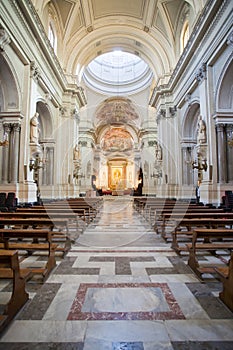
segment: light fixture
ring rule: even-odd
[[[37,201],[40,204],[42,204],[40,189],[39,182],[39,169],[44,167],[44,163],[47,161],[45,160],[40,159],[40,158],[39,154],[36,154],[35,159],[30,158],[29,167],[30,171],[34,170],[34,181],[36,185],[37,189],[36,193]]]
[[[206,159],[201,159],[203,160],[198,159],[196,162],[196,160],[192,162],[192,168],[194,169],[198,169],[198,171],[200,171],[204,170],[206,172],[208,167]]]
[[[9,143],[7,138],[7,134],[4,134],[3,141],[0,141],[0,146],[7,146]]]
[[[39,169],[44,167],[44,162],[45,164],[46,160],[42,161],[39,156],[38,153],[35,158],[36,159],[32,159],[31,157],[29,164],[29,168],[31,172],[32,170],[36,171],[39,170]]]
[[[154,173],[152,175],[151,173],[151,178],[161,178],[162,176],[162,171],[160,170],[158,170],[157,173],[152,172]]]
[[[6,140],[2,141],[0,141],[0,146],[6,146],[10,143]]]

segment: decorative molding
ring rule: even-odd
[[[221,123],[217,123],[219,124],[216,124],[216,131],[219,132],[223,132],[225,127],[225,124]]]
[[[207,67],[206,63],[202,63],[201,67],[199,69],[196,73],[195,75],[196,79],[199,82],[197,83],[201,83],[205,78],[206,80],[207,71]]]
[[[39,69],[36,65],[34,61],[32,61],[30,65],[31,75],[31,76],[34,80],[38,82],[38,81],[41,76],[40,70]]]
[[[79,145],[82,147],[87,147],[88,146],[88,142],[86,141],[79,141],[78,144]]]
[[[155,140],[151,141],[153,140],[149,141],[148,142],[148,147],[152,147],[156,145],[157,143],[157,141],[153,141]]]
[[[233,46],[233,30],[228,37],[227,40],[227,45],[228,45],[231,46],[229,45]]]
[[[87,32],[89,33],[93,31],[93,26],[91,25],[87,27]]]
[[[5,122],[3,122],[3,125],[4,133],[9,133],[11,130],[11,123]]]
[[[67,111],[66,107],[61,106],[60,105],[59,110],[61,117],[65,117],[65,115]]]
[[[158,113],[156,119],[157,123],[159,123],[162,118],[166,118],[166,109],[163,109],[161,108]]]
[[[7,0],[14,6],[16,14],[22,25],[24,26],[25,30],[32,41],[36,39],[40,45],[43,51],[43,53],[49,56],[50,65],[53,66],[54,73],[63,87],[65,91],[70,89],[65,75],[61,65],[58,59],[50,42],[46,32],[39,16],[31,0],[17,1],[19,0]],[[79,101],[82,106],[86,105],[87,101],[83,91],[81,87],[79,87],[75,84],[71,90],[78,94]],[[30,17],[32,24],[34,27],[34,33],[25,18],[24,12],[27,12]],[[36,78],[38,79],[40,74],[39,69],[36,74]]]
[[[78,122],[80,122],[80,117],[78,111],[77,107],[76,109],[75,107],[71,112],[71,116]]]
[[[11,41],[11,40],[8,34],[5,29],[1,28],[0,31],[0,49],[1,51],[5,51],[5,46],[9,45]]]
[[[46,93],[44,96],[46,106],[47,105],[49,104],[49,100],[50,102],[52,99],[52,97],[50,93]]]
[[[21,124],[19,123],[12,123],[11,126],[14,132],[15,131],[16,132],[20,132],[21,128]]]
[[[170,117],[173,118],[176,116],[177,108],[176,106],[172,106],[174,107],[169,107],[169,109]]]
[[[191,104],[191,94],[187,93],[189,94],[186,94],[185,98],[185,102],[187,102],[189,107]]]
[[[204,45],[215,28],[215,26],[220,20],[224,11],[228,5],[231,0],[227,0],[217,1],[209,0],[204,7],[194,27],[187,43],[174,69],[170,78],[168,84],[155,87],[152,93],[150,98],[149,105],[155,106],[156,102],[161,95],[172,90],[176,83],[183,73],[185,76],[185,73],[190,68],[197,57],[192,53],[199,49],[199,45]],[[207,26],[207,23],[211,23],[211,24]]]

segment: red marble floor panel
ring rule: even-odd
[[[179,306],[170,289],[166,283],[122,283],[104,284],[90,283],[88,284],[82,284],[81,283],[68,315],[67,320],[161,320],[182,319],[186,319],[182,312]],[[84,305],[87,292],[89,288],[98,288],[96,289],[105,288],[159,288],[163,294],[170,311],[158,312],[154,311],[126,312],[82,312],[82,306]]]

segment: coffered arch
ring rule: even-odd
[[[139,29],[129,31],[129,28],[120,26],[110,26],[107,31],[99,28],[98,33],[92,33],[87,37],[77,43],[72,52],[68,55],[69,59],[66,64],[66,70],[71,73],[78,75],[84,66],[88,65],[96,57],[101,54],[109,52],[115,49],[120,49],[123,51],[138,55],[141,58],[149,65],[154,75],[157,79],[165,74],[169,74],[174,62],[174,58],[171,54],[172,49],[167,42],[166,44],[156,41],[152,41],[149,35],[147,40],[144,32],[142,33]]]
[[[181,33],[177,26],[181,19],[184,13],[183,8],[189,8],[190,16],[189,16],[191,28],[194,23],[203,5],[200,0],[176,0],[171,1],[159,0],[156,2],[152,0],[136,0],[133,2],[121,0],[117,1],[113,0],[106,1],[100,0],[82,0],[76,1],[72,0],[54,1],[33,1],[43,22],[46,21],[52,8],[58,13],[54,15],[59,21],[59,37],[61,34],[62,48],[62,52],[59,52],[59,58],[63,63],[64,70],[69,74],[75,75],[78,66],[80,70],[101,53],[106,53],[119,46],[125,51],[137,54],[149,64],[154,74],[155,79],[164,78],[169,75],[177,62],[179,55],[176,45],[177,40],[175,38]]]

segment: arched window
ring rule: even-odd
[[[53,47],[55,54],[57,51],[57,38],[56,31],[52,22],[49,23],[48,37],[52,47]]]
[[[185,21],[184,26],[183,24],[183,28],[181,32],[180,42],[180,46],[181,54],[184,49],[186,45],[189,38],[189,25],[188,21]]]

